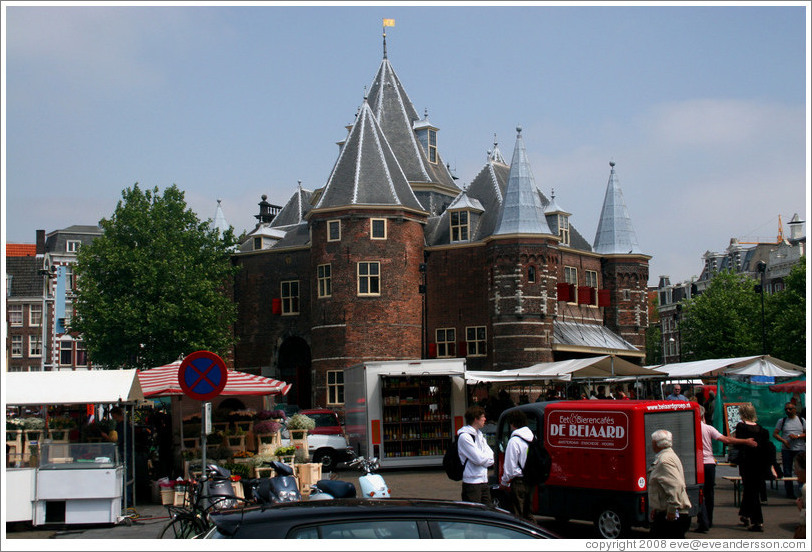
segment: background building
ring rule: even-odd
[[[699,295],[706,289],[715,275],[724,270],[746,274],[760,283],[764,277],[764,292],[773,293],[784,289],[784,279],[805,254],[805,223],[796,212],[789,223],[790,231],[788,238],[784,233],[780,217],[777,237],[774,242],[743,242],[733,237],[727,249],[721,252],[706,251],[702,257],[703,265],[700,277],[674,284],[667,275],[660,276],[657,290],[659,303],[658,307],[662,332],[663,363],[681,362],[681,336],[679,327],[682,316],[682,301]]]

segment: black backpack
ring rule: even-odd
[[[549,477],[551,470],[552,463],[550,455],[542,443],[538,438],[534,437],[532,441],[528,441],[520,436],[520,438],[528,443],[527,457],[525,464],[522,468],[522,474],[524,482],[530,486],[544,484]]]
[[[465,467],[469,459],[466,459],[465,463],[461,462],[458,450],[458,441],[461,436],[457,436],[457,438],[452,440],[443,457],[443,466],[447,475],[451,480],[456,481],[462,480]]]

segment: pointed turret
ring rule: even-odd
[[[217,205],[213,222],[213,227],[219,230],[221,237],[230,227],[230,226],[226,219],[222,209],[221,203],[222,199],[217,199]]]
[[[517,234],[539,234],[548,235],[552,234],[546,220],[538,192],[527,156],[521,132],[521,127],[517,127],[517,137],[510,169],[506,191],[497,223],[494,235]]]
[[[365,99],[360,111],[346,142],[342,148],[337,161],[314,210],[360,205],[373,206],[400,206],[416,210],[424,211],[413,192],[383,132]]]
[[[270,226],[276,228],[290,227],[304,222],[305,218],[311,207],[310,202],[313,192],[303,188],[301,181],[298,181],[298,186],[296,191],[276,216]]]
[[[437,128],[428,122],[428,116],[422,121],[390,63],[385,56],[374,78],[369,91],[369,104],[396,156],[408,181],[412,183],[433,183],[444,187],[455,188],[455,194],[459,189],[454,183],[452,176],[437,150]],[[426,131],[425,145],[420,143],[415,128],[416,124]]]
[[[593,249],[597,254],[642,254],[638,242],[636,234],[631,221],[615,171],[615,162],[610,162],[610,175],[606,191],[602,210],[594,242]]]

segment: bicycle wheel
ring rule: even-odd
[[[158,539],[190,539],[195,536],[204,532],[206,528],[197,518],[186,516],[181,517],[177,517],[169,522],[160,533]]]

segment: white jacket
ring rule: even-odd
[[[488,467],[492,466],[494,462],[494,453],[487,443],[484,435],[481,431],[474,429],[471,425],[467,425],[460,428],[457,433],[458,439],[458,451],[461,461],[465,466],[462,482],[472,484],[483,483],[487,483],[488,479]]]
[[[512,432],[506,448],[501,480],[501,484],[507,486],[512,479],[523,476],[522,467],[526,462],[529,443],[535,437],[532,431],[528,426],[524,426]]]

